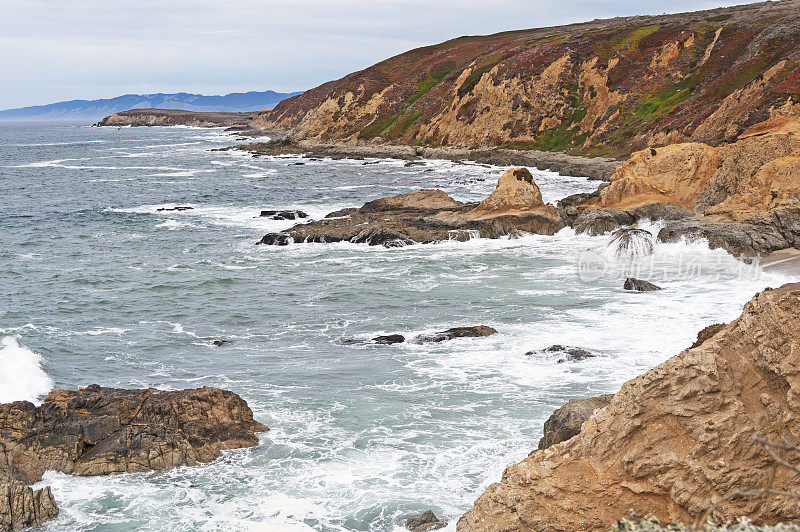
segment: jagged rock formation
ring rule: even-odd
[[[479,204],[467,204],[456,201],[440,190],[424,189],[368,202],[362,207],[330,213],[325,219],[295,226],[282,233],[271,233],[264,236],[259,243],[273,245],[285,245],[291,242],[334,242],[345,241],[390,247],[450,240],[469,240],[478,234],[482,237],[493,238],[511,234],[526,233],[552,235],[566,225],[555,207],[543,204],[538,187],[527,168],[508,169],[500,178],[496,189],[491,196]]]
[[[506,32],[488,36],[468,36],[410,51],[283,101],[274,110],[258,114],[254,124],[269,130],[290,130],[295,140],[344,141],[356,144],[388,142],[413,146],[505,147],[548,151],[556,150],[588,155],[626,155],[642,148],[692,140],[715,145],[734,138],[749,126],[772,115],[797,115],[800,110],[800,1],[786,0],[682,14],[620,18],[558,27]]]
[[[538,449],[541,450],[570,439],[580,433],[582,425],[599,409],[608,405],[614,395],[607,394],[601,396],[572,399],[553,413],[544,424],[544,433],[539,442]]]
[[[241,129],[250,127],[254,113],[203,112],[167,109],[133,109],[108,115],[96,124],[100,126],[167,126],[184,125],[198,127],[233,127]]]
[[[49,487],[34,490],[21,482],[0,483],[0,532],[19,530],[24,528],[41,526],[58,515],[58,509]]]
[[[117,473],[159,470],[184,465],[195,465],[216,460],[222,450],[255,446],[259,442],[254,433],[269,430],[253,419],[252,412],[244,400],[232,392],[209,387],[183,391],[131,390],[108,388],[93,385],[76,391],[53,390],[38,408],[28,402],[15,402],[0,405],[0,481],[18,480],[27,483],[37,482],[48,469],[70,474],[91,476]]]
[[[446,527],[448,523],[437,518],[433,511],[428,510],[420,514],[409,518],[405,521],[405,528],[413,532],[428,532]]]
[[[796,474],[777,465],[753,436],[760,435],[768,440],[797,442],[800,412],[800,283],[758,293],[745,307],[742,315],[696,348],[686,350],[638,378],[628,381],[609,403],[583,424],[581,433],[569,440],[535,453],[505,470],[502,481],[489,487],[457,524],[459,532],[542,530],[562,531],[605,530],[629,512],[656,517],[662,522],[688,522],[700,518],[717,503],[712,515],[718,522],[746,515],[759,525],[800,520],[800,500],[759,494],[725,500],[729,492],[768,489],[791,491],[797,488]],[[785,455],[791,463],[798,457]]]
[[[712,247],[721,247],[735,254],[754,255],[800,245],[800,118],[776,117],[755,125],[743,133],[736,142],[716,148],[702,143],[675,144],[661,148],[651,148],[635,153],[613,173],[610,184],[578,205],[570,205],[563,210],[577,231],[599,234],[630,224],[641,218],[666,221],[658,236],[658,240],[670,242],[685,236],[706,238]]]

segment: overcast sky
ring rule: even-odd
[[[682,0],[646,2],[639,0],[165,0],[2,0],[0,20],[0,109],[72,99],[97,99],[132,93],[188,91],[211,94],[256,90],[293,91],[307,89],[406,50],[467,34],[483,34],[633,14],[687,11],[744,3],[724,0]]]

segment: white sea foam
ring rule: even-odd
[[[41,397],[47,394],[53,387],[53,382],[42,368],[42,357],[26,347],[20,345],[14,337],[6,336],[0,342],[0,403],[25,400],[38,404]]]

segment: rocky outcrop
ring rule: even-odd
[[[57,516],[59,512],[49,487],[34,490],[21,482],[0,483],[0,532],[13,531],[31,527],[38,527]]]
[[[275,220],[291,220],[308,218],[308,214],[302,211],[296,210],[262,210],[260,213],[260,217],[264,217],[269,218]]]
[[[171,126],[182,125],[198,127],[230,127],[238,129],[245,129],[250,127],[255,113],[202,112],[167,109],[134,109],[123,111],[107,116],[95,125],[102,126]]]
[[[706,239],[711,247],[724,249],[734,254],[752,256],[800,245],[800,173],[795,172],[800,168],[800,118],[776,117],[747,129],[734,143],[718,147],[698,143],[678,144],[656,149],[650,148],[634,154],[613,173],[610,184],[581,204],[564,209],[565,215],[578,232],[599,234],[630,225],[643,218],[665,221],[657,237],[661,241],[672,242],[685,237]]]
[[[457,327],[451,328],[444,331],[438,332],[431,334],[421,335],[414,338],[414,343],[436,343],[450,340],[458,338],[470,338],[485,337],[493,335],[497,333],[496,329],[488,326],[480,325],[479,326]]]
[[[612,398],[612,393],[600,396],[573,399],[555,411],[544,424],[544,433],[539,442],[538,449],[541,450],[570,439],[580,433],[582,425],[599,409],[608,405]]]
[[[632,291],[647,292],[654,291],[658,291],[662,290],[662,288],[652,283],[647,281],[634,278],[627,278],[623,286],[624,290]]]
[[[796,442],[800,411],[800,283],[758,293],[745,307],[741,316],[697,347],[688,349],[639,377],[627,382],[606,407],[596,412],[572,439],[535,453],[504,471],[502,481],[489,487],[457,524],[459,532],[543,530],[605,530],[629,512],[656,517],[662,522],[691,522],[713,509],[711,517],[719,522],[745,515],[759,525],[800,520],[800,500],[770,494],[761,490],[796,491],[796,473],[777,465],[755,436],[777,442]],[[726,497],[736,491],[750,492],[747,497]],[[797,461],[790,452],[783,459]]]
[[[269,233],[257,243],[275,245],[284,245],[294,242],[335,242],[344,241],[396,247],[419,243],[431,243],[451,240],[462,241],[476,237],[493,238],[514,234],[528,233],[552,235],[567,225],[555,207],[543,204],[538,187],[527,168],[507,170],[499,179],[497,188],[491,196],[479,204],[467,204],[456,201],[440,190],[424,189],[371,201],[356,209],[348,209],[329,214],[325,219],[295,226],[282,233]]]
[[[440,529],[446,527],[448,523],[437,518],[433,511],[428,510],[420,514],[409,518],[405,521],[405,528],[413,532],[427,532]]]
[[[800,1],[787,0],[681,14],[619,18],[558,27],[504,32],[496,35],[459,37],[440,44],[411,50],[282,102],[272,111],[260,113],[254,123],[268,131],[289,129],[296,142],[347,143],[355,149],[389,143],[417,149],[446,147],[565,151],[575,154],[625,156],[637,150],[692,140],[715,146],[735,138],[749,126],[773,114],[797,114],[800,43]]]
[[[160,470],[183,465],[195,465],[216,460],[222,450],[255,446],[259,442],[254,433],[269,430],[253,419],[252,412],[243,399],[231,392],[209,387],[183,391],[131,390],[108,388],[93,385],[76,391],[56,390],[50,392],[40,407],[27,402],[0,404],[0,481],[18,480],[28,484],[39,481],[46,470],[53,470],[70,474],[90,476],[118,473]]]

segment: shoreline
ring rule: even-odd
[[[312,157],[351,158],[363,158],[367,157],[390,158],[411,161],[422,159],[460,161],[469,161],[500,166],[523,166],[558,172],[563,175],[588,177],[590,180],[607,181],[622,161],[606,158],[594,158],[569,155],[559,152],[524,151],[499,148],[487,148],[475,149],[448,147],[437,148],[387,144],[360,144],[329,142],[319,142],[307,140],[297,141],[284,137],[276,140],[231,146],[223,149],[246,151],[256,156],[297,154]],[[264,136],[269,136],[269,132],[264,132]]]

